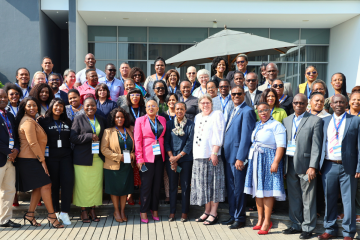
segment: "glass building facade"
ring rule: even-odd
[[[97,62],[96,67],[104,71],[106,63],[112,63],[119,67],[122,62],[128,62],[131,67],[137,66],[141,68],[147,76],[154,73],[154,60],[159,56],[163,57],[165,60],[175,55],[223,29],[217,28],[203,28],[137,27],[115,26],[88,26],[88,51],[95,55]],[[295,91],[297,84],[305,82],[305,70],[306,66],[313,65],[317,68],[319,74],[318,78],[326,81],[327,77],[328,53],[329,49],[330,29],[304,29],[266,28],[236,28],[231,30],[241,31],[264,37],[296,44],[297,47],[290,49],[287,54],[269,55],[248,58],[250,59],[248,65],[251,71],[256,71],[260,75],[259,68],[262,62],[275,62],[279,69],[279,78],[287,82],[291,82]],[[185,78],[186,67],[176,68],[180,73],[181,79]],[[197,69],[205,68],[210,70],[211,63],[196,65]],[[176,67],[168,65],[167,70]]]

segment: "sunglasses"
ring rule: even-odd
[[[8,94],[11,96],[15,96],[13,95],[17,96],[20,94],[17,92],[15,93]]]
[[[246,62],[244,61],[236,61],[236,65],[237,64],[243,63],[242,64]]]
[[[106,69],[111,72],[116,72],[116,69]]]
[[[229,88],[229,86],[219,86],[220,89],[225,88]]]
[[[61,80],[59,79],[49,79],[49,81],[59,82]]]
[[[131,97],[140,97],[140,94],[130,94]]]
[[[135,74],[132,76],[137,77],[141,77],[141,74]]]
[[[314,72],[309,72],[305,73],[308,75],[311,75],[311,73],[314,75],[317,74],[317,71],[312,71]]]
[[[303,102],[293,102],[293,105],[298,106],[296,105],[301,105],[299,106],[304,105],[306,104]]]
[[[273,86],[271,87],[276,88],[282,88],[285,86],[282,84],[273,84]]]
[[[235,95],[240,96],[244,93],[239,92],[241,93],[231,93],[232,96],[237,96]]]
[[[154,89],[156,89],[156,90],[160,91],[161,90],[165,90],[165,87],[158,87]]]
[[[252,82],[254,83],[258,80],[256,79],[247,79],[246,82]]]
[[[195,72],[188,72],[189,75],[195,75],[197,73]]]

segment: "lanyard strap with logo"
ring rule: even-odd
[[[205,90],[205,93],[202,91],[202,87],[200,85],[200,90],[202,94],[205,94],[207,92]]]
[[[172,116],[170,114],[169,109],[167,112],[170,120],[172,120]],[[176,116],[177,115],[173,116],[176,117]]]
[[[115,77],[111,82],[111,85],[109,86],[109,90],[110,92],[112,88],[115,81]],[[105,76],[105,81],[107,86],[109,82]]]
[[[306,85],[307,89],[307,95],[308,99],[310,99],[311,91],[309,87],[309,86],[308,82]]]
[[[16,116],[19,109],[19,106],[17,106],[17,111],[16,113],[11,105],[10,103],[9,105],[11,110],[14,114],[14,116]]]
[[[174,91],[172,91],[172,87],[170,86],[169,86],[169,91],[172,93],[176,93],[177,87],[176,85]]]
[[[125,149],[123,150],[124,162],[125,163],[131,163],[130,152],[131,151],[127,150],[127,135],[125,127],[124,128],[124,134],[121,133],[117,126],[115,126],[124,142],[124,147]]]
[[[195,85],[196,81],[197,80],[195,80],[192,87],[191,91],[191,95],[194,89],[196,84]]]
[[[131,109],[133,114],[135,118],[135,120],[140,117],[140,107],[138,110],[138,114],[136,115],[134,110],[132,106],[131,105]]]
[[[49,105],[46,105],[46,109],[42,104],[41,106],[45,111],[45,112],[49,109]]]
[[[99,154],[99,141],[92,141],[92,154]],[[94,116],[94,125],[89,118],[90,117],[87,117],[90,124],[92,128],[94,134],[96,134],[96,119]]]
[[[333,121],[336,132],[336,138],[338,141],[339,137],[339,130],[343,121],[344,120],[346,116],[346,111],[343,116],[338,125],[338,126],[336,125],[335,116],[334,114],[333,117]]]
[[[165,74],[166,73],[164,73],[161,78],[160,80],[162,80],[164,78]],[[155,74],[156,76],[156,80],[159,80],[157,74]]]
[[[88,81],[86,84],[92,89],[95,90],[95,88],[90,85],[89,85]]]
[[[287,97],[287,96],[284,98],[284,93],[281,98],[279,99],[279,102],[281,103],[282,101],[285,101]],[[284,98],[284,99],[283,98]]]
[[[226,97],[226,100],[226,101],[224,105],[223,102],[224,101],[221,96],[219,96],[222,107],[222,112],[224,113],[226,107],[229,101],[229,96]]]
[[[60,120],[59,122],[59,126],[56,121],[56,120],[53,121],[55,122],[59,135],[59,139],[57,141],[57,147],[60,148],[62,147],[61,132],[62,124]]]
[[[293,127],[295,127],[295,132],[293,136],[292,135],[290,142],[289,140],[287,146],[286,151],[286,155],[290,156],[294,156],[294,155],[296,148],[296,138],[299,125],[296,125],[295,116],[293,119]]]
[[[72,114],[72,120],[74,120],[75,114],[72,108],[72,105],[70,105],[70,109]],[[82,105],[81,103],[77,109],[79,109]]]
[[[271,111],[271,115],[272,115],[273,111],[275,107],[276,106],[274,106]]]
[[[148,118],[148,119],[150,123],[153,127],[155,131],[155,144],[152,145],[153,154],[156,155],[160,155],[161,153],[160,146],[157,140],[157,131],[158,133],[157,120],[155,116],[155,124],[153,123],[149,117]]]

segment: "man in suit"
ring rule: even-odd
[[[17,130],[13,128],[15,121],[14,117],[11,113],[6,111],[5,108],[8,102],[8,97],[6,92],[2,89],[0,89],[0,125],[0,136],[2,136],[0,139],[0,207],[0,227],[12,227],[18,228],[22,225],[12,222],[10,219],[12,218],[12,205],[15,194],[16,193],[15,184],[16,175],[15,170],[13,163],[19,152],[20,147],[19,140],[17,134]]]
[[[316,172],[318,168],[322,146],[322,130],[323,124],[322,119],[307,112],[307,97],[303,94],[298,94],[294,97],[293,106],[295,112],[283,120],[283,125],[285,126],[287,134],[287,149],[285,159],[284,175],[286,175],[289,204],[289,217],[293,224],[289,228],[282,231],[285,234],[293,234],[301,232],[300,239],[308,239],[312,237],[312,232],[315,228],[317,219],[316,212]]]
[[[327,239],[336,237],[338,233],[338,227],[336,220],[338,214],[337,209],[337,205],[339,186],[342,197],[344,212],[344,217],[342,223],[344,240],[353,239],[356,232],[355,198],[356,194],[358,178],[360,177],[360,159],[359,155],[360,143],[360,118],[346,113],[345,111],[348,104],[347,99],[342,94],[337,94],[332,97],[330,105],[334,111],[334,115],[323,118],[324,123],[323,130],[323,143],[319,168],[321,172],[326,204],[325,209],[324,223],[325,233],[317,237],[320,239]]]
[[[225,122],[227,121],[230,113],[233,109],[234,108],[234,104],[231,97],[229,93],[230,91],[230,82],[226,79],[222,79],[219,83],[219,88],[220,96],[219,96],[221,107],[222,113],[224,114]]]
[[[268,88],[271,88],[273,81],[277,79],[278,75],[278,68],[276,64],[274,63],[269,63],[266,67],[267,74],[268,78],[263,85],[259,86],[258,89],[258,90],[263,91]],[[291,83],[284,82],[284,95],[287,95],[293,97],[293,93]]]
[[[231,96],[234,104],[234,108],[231,112],[226,125],[223,148],[223,152],[225,157],[225,173],[228,196],[230,219],[221,223],[225,225],[230,225],[229,228],[234,229],[244,227],[246,218],[245,213],[246,199],[244,191],[245,178],[247,170],[247,166],[245,162],[247,160],[248,154],[251,144],[251,135],[256,123],[256,116],[254,110],[246,104],[244,100],[245,96],[244,90],[241,86],[237,86],[232,89]]]
[[[245,97],[246,104],[254,109],[256,109],[256,107],[259,103],[262,92],[262,91],[257,90],[258,80],[258,76],[255,72],[251,72],[247,74],[245,80],[248,87],[248,91],[246,92]]]
[[[51,88],[54,94],[55,98],[60,98],[64,101],[65,105],[69,105],[68,96],[68,95],[66,92],[59,90],[60,84],[60,78],[58,74],[56,73],[51,73],[48,78],[48,84]]]

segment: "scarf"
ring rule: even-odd
[[[176,117],[174,117],[174,122],[175,128],[171,130],[173,131],[175,135],[182,136],[184,136],[185,133],[183,129],[187,122],[187,120],[185,116],[184,116],[183,120],[179,123]]]

